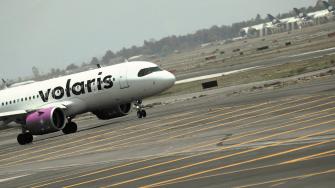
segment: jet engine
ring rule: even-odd
[[[131,103],[125,103],[127,104],[122,104],[108,109],[98,110],[92,112],[93,114],[97,116],[97,118],[101,119],[102,120],[107,120],[124,116],[129,114],[129,113],[131,109]]]
[[[26,123],[24,126],[25,129],[29,131],[32,135],[41,135],[56,132],[61,130],[65,127],[66,121],[66,117],[62,109],[53,107],[51,108],[47,108],[39,110],[27,115],[26,119]]]

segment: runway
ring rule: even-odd
[[[149,115],[146,119],[137,119],[134,113],[126,117],[107,121],[101,121],[91,118],[77,120],[80,127],[79,133],[71,135],[53,134],[36,137],[32,145],[20,146],[15,141],[18,130],[10,129],[0,133],[0,179],[1,187],[332,187],[335,182],[333,178],[335,171],[335,126],[335,88],[334,84],[335,78],[328,78],[274,90],[266,90],[231,96],[217,94],[153,108],[147,110]]]

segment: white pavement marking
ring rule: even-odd
[[[288,57],[297,57],[307,55],[321,52],[335,50],[335,47],[331,48],[328,48],[326,49],[313,51],[299,54],[290,56]]]
[[[220,73],[208,75],[197,77],[187,79],[178,81],[175,83],[178,84],[187,83],[195,81],[203,80],[208,79],[215,78],[228,75],[237,73],[242,72],[249,70],[260,68],[264,68],[261,66],[254,66],[256,67],[251,67],[243,69],[236,70],[227,72]]]
[[[17,176],[3,179],[0,179],[0,183],[7,181],[13,180],[19,178],[30,175],[31,174],[24,174],[26,175]]]

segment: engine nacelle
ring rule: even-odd
[[[129,113],[131,109],[131,103],[125,103],[127,104],[123,104],[107,109],[106,109],[94,111],[92,113],[97,116],[97,118],[101,119],[102,120],[107,120],[124,116],[129,114]]]
[[[66,121],[66,117],[62,109],[51,107],[53,108],[48,108],[39,110],[28,115],[27,115],[26,119],[26,123],[24,126],[25,129],[29,130],[30,133],[34,135],[41,135],[56,132],[61,130],[65,127]]]

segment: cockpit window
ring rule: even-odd
[[[154,72],[162,71],[162,69],[158,67],[153,67],[149,68],[141,69],[138,74],[138,77],[142,77],[150,74]]]

